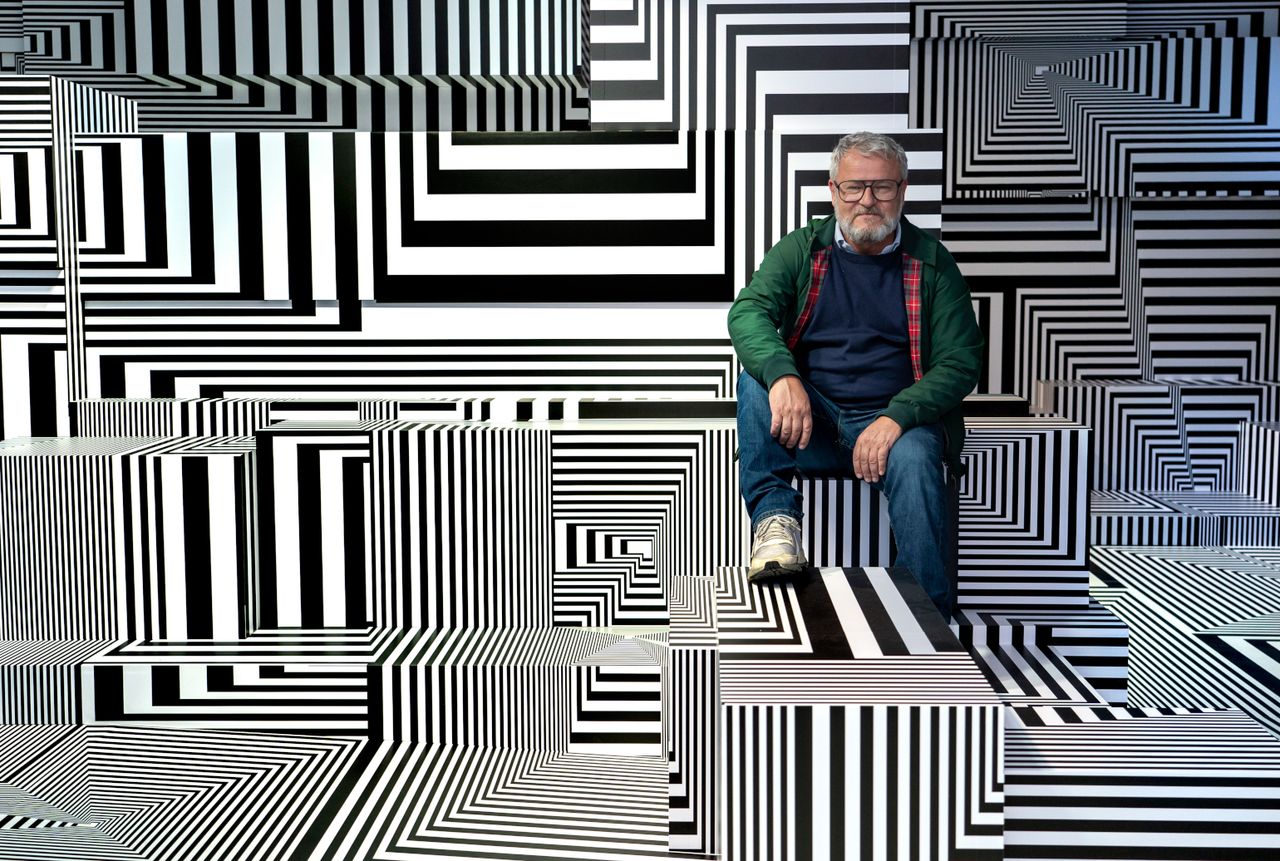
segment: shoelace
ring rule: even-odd
[[[781,517],[768,517],[760,525],[756,540],[760,543],[774,539],[780,539],[791,540],[792,538],[789,528]]]

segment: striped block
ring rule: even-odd
[[[0,724],[25,725],[73,725],[80,722],[79,693],[79,666],[82,661],[107,647],[110,641],[0,641]]]
[[[370,525],[373,593],[369,611],[375,624],[410,628],[433,627],[548,626],[552,622],[551,437],[547,428],[469,424],[392,423],[372,426]]]
[[[746,583],[745,569],[723,569],[716,582],[716,616],[720,662],[720,848],[730,858],[813,858],[953,857],[999,858],[1002,846],[1002,710],[987,681],[906,569],[829,568],[764,588]]]
[[[975,417],[966,421],[967,435],[964,456],[969,471],[960,484],[959,525],[959,581],[957,601],[961,607],[985,608],[1008,607],[1088,606],[1088,580],[1085,568],[1087,541],[1087,489],[1090,436],[1088,430],[1074,423],[1045,417],[1010,419]]]
[[[0,510],[9,529],[0,581],[0,598],[25,604],[34,610],[9,621],[20,626],[3,632],[8,639],[234,639],[247,633],[247,610],[256,569],[251,488],[253,441],[234,438],[212,440],[101,438],[97,439],[32,441],[0,447],[0,479],[7,487]]]
[[[112,656],[100,656],[82,665],[80,676],[82,723],[161,726],[177,728],[212,728],[366,736],[370,734],[370,695],[367,668],[363,665],[284,663],[210,663],[189,659],[164,663],[120,662]]]
[[[1271,858],[1280,852],[1280,836],[1274,824],[1280,812],[1280,741],[1239,711],[1186,709],[1046,708],[1009,710],[1006,740],[1006,859],[1114,859]]]
[[[248,436],[270,423],[271,400],[267,399],[243,398],[97,398],[74,401],[72,407],[74,434],[86,437],[113,436]]]
[[[1280,544],[1280,506],[1267,503],[1249,495],[1228,491],[1201,491],[1197,492],[1161,494],[1160,498],[1202,516],[1215,518],[1219,525],[1219,543],[1225,545],[1243,545],[1262,546]]]
[[[570,423],[552,432],[552,495],[555,535],[554,613],[556,625],[664,625],[668,623],[668,591],[687,577],[704,575],[721,565],[738,563],[749,540],[749,527],[737,488],[737,469],[732,460],[736,436],[731,421],[685,419]]]
[[[1235,490],[1273,506],[1280,506],[1280,424],[1247,421],[1240,424],[1240,443],[1237,461],[1237,478]]]
[[[315,836],[311,857],[350,860],[467,853],[475,857],[558,859],[668,858],[665,806],[668,776],[665,763],[659,758],[586,755],[543,749],[508,749],[461,745],[383,744],[369,758],[361,776],[359,802],[343,805]]]
[[[1189,453],[1181,430],[1177,406],[1177,394],[1167,382],[1114,379],[1046,380],[1039,383],[1039,408],[1087,426],[1093,431],[1093,456],[1089,484],[1094,491],[1153,491],[1187,489],[1191,482]]]
[[[721,774],[724,796],[723,852],[734,859],[854,859],[913,858],[1002,859],[1004,846],[1004,777],[999,766],[1004,714],[997,706],[725,705],[722,717]]]
[[[1212,545],[1221,543],[1221,520],[1215,515],[1173,502],[1166,494],[1125,491],[1095,491],[1090,496],[1089,537],[1090,545],[1154,545],[1177,546]]]
[[[249,438],[178,439],[158,446],[141,448],[122,456],[118,503],[123,546],[119,556],[125,578],[124,594],[117,597],[126,605],[125,637],[158,640],[233,640],[246,635],[250,629],[251,602],[256,594],[257,564],[254,529],[254,446]]]
[[[370,668],[380,699],[378,721],[372,730],[377,738],[420,743],[551,750],[594,755],[659,755],[664,744],[661,707],[666,661],[665,649],[647,648],[632,637],[600,630],[561,627],[512,629],[478,628],[414,632],[402,638]]]
[[[358,628],[374,622],[374,586],[371,580],[370,490],[371,434],[360,422],[322,424],[287,422],[260,431],[256,436],[258,458],[257,487],[260,570],[254,628]]]
[[[153,75],[244,77],[285,77],[296,74],[382,75],[572,75],[583,60],[586,9],[576,0],[553,0],[533,6],[506,0],[476,8],[449,6],[438,9],[418,4],[390,7],[345,2],[334,6],[275,9],[252,3],[165,13],[144,8],[125,17],[119,7],[48,3],[25,9],[21,21],[30,67],[69,77],[96,73],[114,80]],[[239,39],[250,45],[278,45],[279,50],[257,51],[237,49]],[[288,39],[306,47],[283,50]]]
[[[122,576],[115,551],[116,540],[123,540],[114,503],[121,456],[139,445],[141,440],[81,442],[62,440],[13,441],[0,447],[0,516],[4,537],[0,559],[0,606],[25,610],[0,615],[0,638],[7,640],[99,640],[120,637],[127,617],[119,595]]]
[[[671,696],[666,703],[671,729],[669,800],[669,846],[672,850],[704,854],[717,854],[719,845],[717,833],[719,788],[717,784],[719,732],[718,680],[719,658],[715,649],[706,648],[673,647],[671,653]]]
[[[218,398],[99,398],[78,400],[71,404],[75,435],[88,437],[109,436],[247,436],[276,423],[286,421],[361,421],[395,419],[410,421],[489,420],[493,399],[358,399],[328,400],[301,398],[280,399],[241,397]],[[509,399],[513,416],[515,399]]]
[[[671,623],[669,628],[671,693],[664,703],[670,730],[669,847],[674,850],[718,855],[719,787],[717,781],[719,734],[719,660],[715,614],[716,596],[715,577],[673,577],[670,588]]]

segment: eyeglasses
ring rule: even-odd
[[[847,203],[860,202],[867,187],[871,188],[874,199],[882,202],[894,199],[905,180],[886,180],[869,181],[851,180],[838,184],[837,187],[841,200]]]

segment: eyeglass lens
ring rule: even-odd
[[[883,181],[865,182],[852,180],[842,183],[839,187],[842,198],[847,202],[852,202],[861,199],[866,188],[871,187],[874,199],[882,201],[891,200],[895,195],[899,187],[899,183],[895,181]]]

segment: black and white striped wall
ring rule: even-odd
[[[379,858],[472,851],[499,857],[670,857],[672,851],[745,858],[1273,856],[1279,850],[1274,656],[1280,575],[1280,340],[1280,16],[1270,3],[930,0],[264,0],[34,0],[0,4],[0,689],[0,854],[6,857]],[[827,211],[826,160],[838,135],[863,127],[893,133],[911,157],[906,216],[947,243],[964,271],[987,344],[982,377],[969,402],[968,474],[959,485],[959,614],[950,629],[918,607],[878,497],[850,480],[805,481],[806,541],[822,572],[794,587],[760,591],[741,582],[750,539],[737,492],[732,400],[740,368],[725,332],[725,311],[766,250],[789,230]]]

